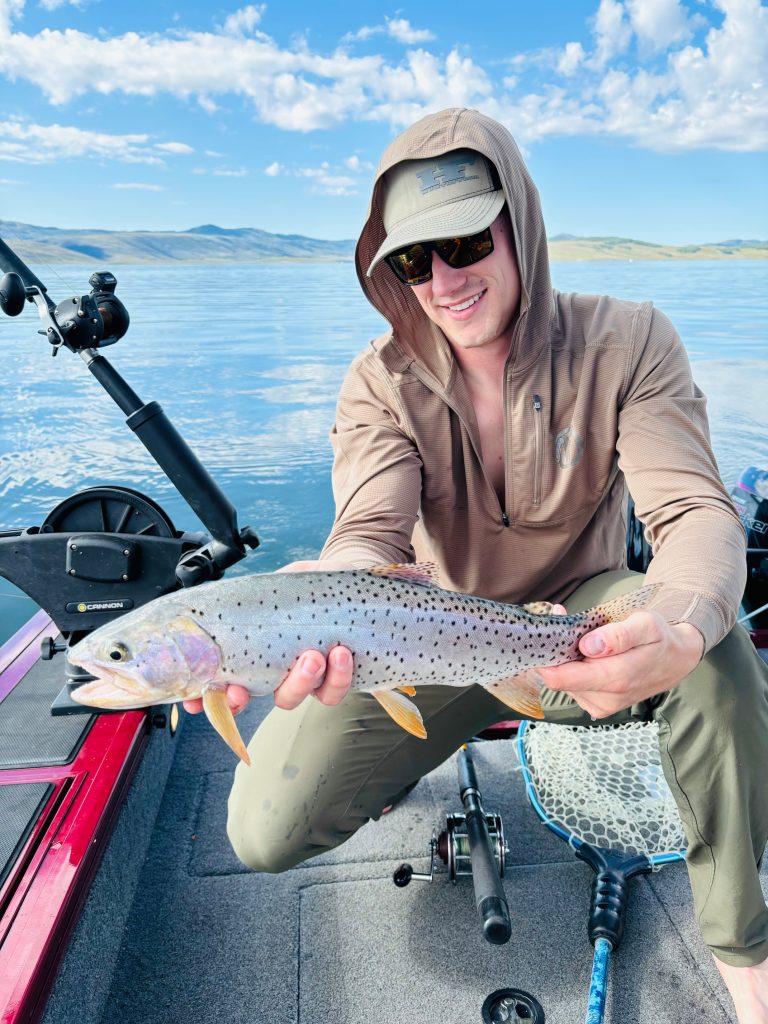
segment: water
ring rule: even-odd
[[[255,527],[262,543],[235,571],[269,571],[291,560],[316,555],[333,521],[328,433],[333,421],[336,394],[352,356],[385,326],[361,294],[351,263],[202,266],[114,266],[119,294],[132,315],[126,338],[103,352],[145,401],[157,400],[238,510],[239,524]],[[32,308],[13,321],[0,315],[0,530],[39,526],[56,503],[83,487],[104,484],[132,486],[160,503],[179,529],[201,529],[198,521],[125,424],[123,416],[77,357],[64,350],[53,360]],[[708,396],[713,443],[723,479],[730,484],[748,464],[768,466],[768,433],[764,409],[768,393],[768,314],[765,301],[768,264],[756,261],[726,262],[553,263],[553,282],[562,290],[611,294],[630,299],[650,298],[674,320],[690,355],[697,381]],[[91,267],[35,268],[56,300],[86,290]],[[0,578],[0,643],[29,616],[35,605]]]

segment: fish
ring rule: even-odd
[[[620,620],[646,605],[660,585],[652,583],[579,614],[554,614],[548,601],[519,606],[442,589],[432,562],[361,569],[252,574],[226,578],[160,596],[94,630],[69,649],[68,660],[95,678],[72,691],[73,701],[96,708],[129,710],[201,697],[208,719],[235,754],[248,765],[251,761],[225,697],[226,686],[236,682],[255,696],[272,694],[305,650],[314,648],[326,654],[336,645],[345,645],[353,654],[352,689],[370,694],[400,727],[423,740],[427,734],[420,712],[412,700],[417,688],[430,685],[482,686],[514,711],[532,718],[542,718],[541,693],[544,683],[535,669],[581,659],[579,638],[602,624]]]

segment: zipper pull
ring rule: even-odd
[[[502,511],[502,517],[501,515],[503,525],[507,528],[510,524],[510,521],[506,511]]]
[[[542,403],[539,395],[535,394],[533,396],[533,407],[535,412],[539,413],[542,407]]]

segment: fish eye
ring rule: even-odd
[[[130,653],[127,647],[120,643],[115,643],[110,649],[108,653],[109,658],[114,661],[127,661],[130,657]]]

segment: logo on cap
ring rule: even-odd
[[[417,172],[416,176],[420,181],[422,194],[429,192],[437,188],[445,187],[460,181],[477,180],[480,176],[476,174],[468,176],[465,173],[467,166],[475,163],[475,158],[470,156],[452,159],[448,156],[429,169]]]

